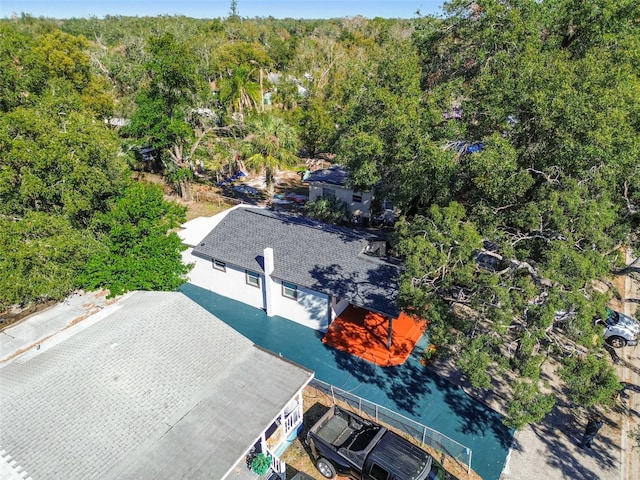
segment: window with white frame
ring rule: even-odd
[[[226,272],[226,266],[225,262],[215,259],[212,260],[212,265],[214,269],[224,272]]]
[[[336,197],[336,190],[331,188],[322,188],[322,196],[327,198],[330,197]]]
[[[260,283],[260,278],[259,274],[251,271],[246,270],[248,271],[244,272],[246,273],[246,282],[247,284],[255,287],[259,287]]]
[[[296,300],[297,298],[298,289],[297,285],[282,281],[282,296],[292,299]]]

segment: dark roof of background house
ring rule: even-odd
[[[223,478],[313,375],[310,371],[260,348],[180,292],[136,292],[99,312],[100,318],[90,317],[51,338],[38,350],[33,349],[0,369],[2,450],[17,459],[22,470],[33,479],[85,480],[91,478],[153,480],[160,479]]]
[[[378,239],[375,235],[360,231],[329,225],[292,214],[257,208],[240,207],[230,210],[224,219],[194,248],[193,253],[202,257],[219,260],[255,272],[263,272],[263,253],[265,248],[270,247],[274,250],[274,267],[273,277],[346,300],[355,305],[387,315],[395,316],[399,313],[395,302],[398,286],[399,264],[363,253],[371,241]]]
[[[341,186],[345,186],[349,175],[347,170],[343,167],[339,165],[332,165],[331,168],[318,170],[311,172],[305,181],[309,183],[323,183]]]

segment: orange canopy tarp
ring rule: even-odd
[[[323,340],[325,344],[359,357],[381,366],[388,366],[399,365],[405,362],[417,342],[424,332],[427,322],[402,312],[399,316],[391,320],[392,338],[391,348],[388,348],[389,318],[362,308],[351,305],[331,323]]]

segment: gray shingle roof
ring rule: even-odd
[[[32,479],[115,479],[202,478],[221,479],[300,389],[313,377],[311,372],[262,350],[182,294],[171,292],[137,292],[117,304],[119,308],[109,315],[39,354],[17,359],[0,369],[0,450],[6,450]]]
[[[263,252],[266,247],[273,247],[275,268],[272,276],[285,281],[346,300],[356,305],[395,317],[398,313],[395,302],[398,286],[399,266],[395,263],[363,254],[364,250],[375,236],[368,233],[329,225],[291,214],[256,208],[237,208],[230,211],[224,219],[192,250],[195,255],[209,259],[216,259],[255,272],[263,272]]]
[[[309,183],[323,183],[341,186],[345,186],[349,175],[347,170],[343,167],[339,165],[332,165],[331,168],[312,171],[305,181]]]

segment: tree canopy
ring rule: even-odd
[[[596,1],[575,11],[572,2],[501,1],[448,2],[449,17],[439,24],[428,23],[413,35],[422,63],[421,142],[400,158],[387,159],[384,155],[366,155],[378,161],[376,166],[349,164],[366,174],[392,168],[396,173],[383,177],[406,215],[399,224],[398,249],[408,261],[402,284],[402,300],[444,326],[433,328],[435,342],[455,344],[461,351],[459,364],[475,385],[487,387],[489,379],[477,362],[482,357],[535,382],[547,355],[567,356],[594,351],[592,317],[604,314],[605,297],[593,281],[607,279],[624,261],[619,246],[637,247],[640,170],[640,138],[637,119],[639,87],[637,5],[627,2]],[[619,387],[607,369],[603,380],[610,395]],[[574,395],[578,404],[590,404],[583,396]],[[571,316],[558,316],[561,311],[573,311]],[[380,144],[365,138],[363,145]],[[376,152],[389,152],[388,148],[378,147]]]
[[[164,200],[160,186],[135,182],[125,190],[112,209],[96,218],[93,227],[102,241],[103,248],[94,253],[86,264],[80,283],[91,289],[105,288],[109,290],[111,297],[134,290],[175,290],[186,281],[186,275],[191,267],[182,264],[181,251],[186,249],[174,229],[184,222],[186,208]]]
[[[160,192],[144,185],[132,184],[122,141],[103,121],[113,112],[115,100],[109,81],[93,70],[87,38],[63,32],[45,21],[32,23],[28,18],[21,22],[0,22],[0,56],[5,67],[0,74],[0,215],[0,307],[61,298],[77,288],[108,288],[113,295],[132,289],[177,289],[188,268],[181,263],[180,252],[182,248],[175,234],[167,235],[184,216],[184,210],[165,201]],[[115,232],[117,226],[122,230],[129,226],[126,240]],[[143,210],[147,216],[136,216],[135,209]]]
[[[80,284],[111,287],[113,293],[133,288],[176,288],[185,274],[176,237],[168,233],[184,213],[164,203],[158,190],[129,183],[130,146],[151,145],[161,152],[167,177],[188,198],[193,162],[203,162],[211,179],[241,167],[266,170],[268,183],[276,169],[295,164],[300,147],[312,157],[323,155],[349,168],[351,185],[357,190],[373,189],[377,199],[391,199],[400,215],[392,239],[392,252],[404,260],[399,306],[428,318],[430,339],[442,351],[449,349],[473,386],[488,387],[498,374],[514,379],[507,421],[512,427],[541,419],[554,402],[544,391],[540,373],[551,358],[563,366],[559,370],[574,403],[585,406],[608,402],[619,385],[602,357],[601,333],[593,324],[615,292],[609,279],[614,275],[639,275],[640,193],[640,7],[635,0],[576,2],[565,0],[455,0],[445,3],[443,18],[420,17],[409,20],[351,18],[327,20],[241,19],[234,2],[228,19],[195,20],[182,17],[114,17],[52,21],[27,17],[0,21],[0,225],[0,266],[12,274],[3,276],[2,305],[62,294]],[[103,121],[115,116],[129,122],[120,130],[110,130]],[[333,209],[320,204],[312,206],[318,217]],[[625,263],[624,252],[630,252],[636,261]],[[139,261],[146,272],[134,272]]]

